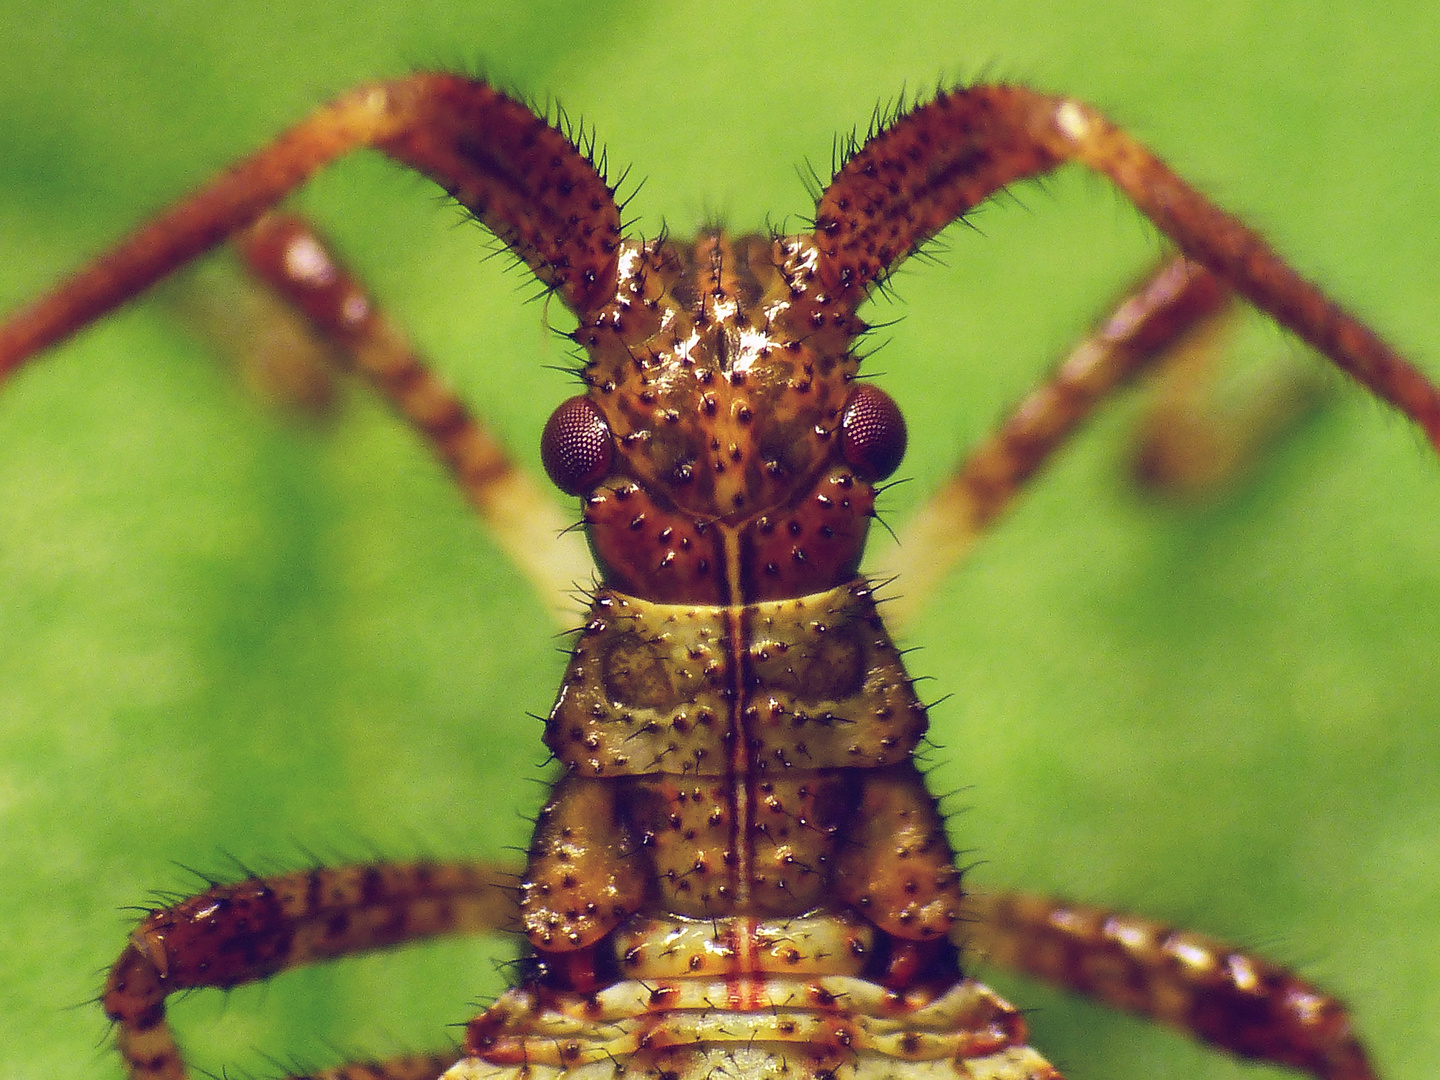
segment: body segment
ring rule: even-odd
[[[581,1077],[623,1066],[656,1077],[889,1075],[900,1062],[913,1075],[1039,1078],[1049,1067],[1024,1046],[1024,1023],[1010,1007],[961,974],[951,936],[961,917],[960,878],[940,815],[912,759],[927,719],[857,567],[874,501],[873,484],[900,463],[904,421],[880,390],[855,381],[858,363],[849,346],[864,325],[818,290],[814,248],[802,238],[730,237],[713,232],[690,244],[668,241],[622,248],[618,300],[580,327],[589,405],[562,404],[545,435],[547,448],[584,438],[583,467],[571,468],[568,448],[546,453],[553,476],[584,499],[586,527],[603,575],[547,725],[546,740],[563,773],[539,819],[519,904],[536,974],[471,1024],[456,1080],[517,1076],[516,1068]]]

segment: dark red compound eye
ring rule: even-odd
[[[547,474],[555,485],[567,494],[580,495],[587,493],[609,473],[613,457],[613,443],[608,423],[592,400],[583,395],[567,399],[553,412],[544,429],[541,445],[542,461]]]
[[[873,384],[863,383],[855,387],[842,413],[840,422],[841,442],[844,458],[860,477],[868,481],[880,480],[892,475],[903,458],[907,443],[907,432],[904,419],[897,405],[890,396]]]

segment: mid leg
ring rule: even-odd
[[[356,278],[348,272],[322,236],[296,215],[271,213],[237,235],[234,243],[249,270],[304,316],[347,366],[382,394],[445,463],[515,565],[522,570],[560,621],[569,624],[576,612],[563,600],[591,579],[593,564],[583,541],[552,496],[514,463],[491,431],[433,371],[402,330],[383,311]]]
[[[898,575],[902,591],[890,601],[886,614],[893,627],[902,627],[965,556],[982,534],[1010,508],[1024,486],[1111,393],[1168,356],[1225,312],[1233,295],[1218,278],[1194,262],[1177,256],[1163,264],[1119,303],[1101,325],[1079,343],[1047,379],[1014,409],[994,433],[973,448],[933,497],[902,530],[898,549],[890,554],[884,571]]]

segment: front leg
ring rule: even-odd
[[[1107,178],[1189,258],[1215,275],[1223,284],[1301,338],[1368,389],[1415,421],[1440,450],[1440,390],[1371,330],[1288,265],[1259,234],[1202,196],[1139,142],[1081,101],[1046,95],[1021,86],[995,84],[943,92],[875,134],[845,162],[816,203],[814,240],[821,253],[814,274],[843,318],[905,259],[948,224],[1012,183],[1044,174],[1073,161]]]
[[[481,81],[447,74],[421,72],[402,79],[362,86],[322,108],[145,225],[0,326],[0,379],[31,357],[75,333],[242,230],[327,165],[355,150],[372,147],[435,181],[490,230],[577,314],[595,311],[607,301],[616,281],[621,214],[612,189],[588,156],[541,116]]]

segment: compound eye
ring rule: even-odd
[[[592,400],[585,396],[576,396],[567,400],[557,407],[547,422],[542,436],[541,451],[544,468],[553,483],[564,492],[571,495],[582,495],[590,491],[609,473],[613,457],[613,442],[608,423]]]
[[[840,426],[842,451],[846,461],[862,479],[869,481],[883,480],[894,472],[903,458],[907,443],[906,425],[898,407],[891,397],[873,384],[862,383],[854,389],[841,415]]]

